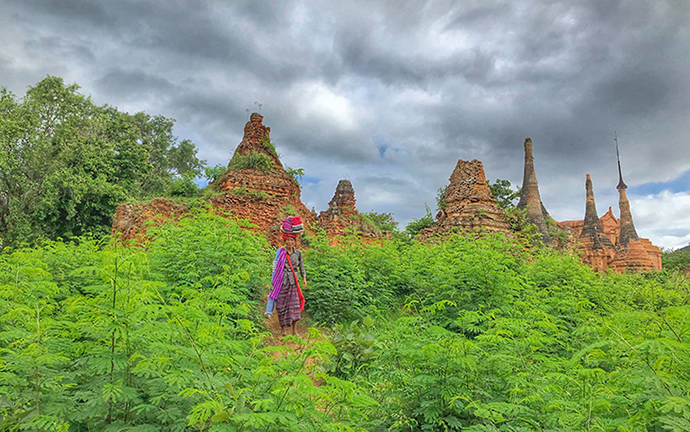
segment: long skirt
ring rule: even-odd
[[[276,301],[276,311],[277,311],[281,327],[289,327],[295,322],[301,320],[300,306],[300,302],[298,294],[297,285],[292,285],[288,283],[283,285],[279,297]]]

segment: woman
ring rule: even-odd
[[[283,220],[282,225],[282,237],[285,242],[285,248],[278,249],[273,265],[272,290],[269,295],[266,313],[270,317],[274,303],[278,314],[281,327],[281,334],[285,334],[287,329],[291,327],[291,334],[297,335],[297,323],[301,318],[301,312],[304,306],[304,299],[299,285],[298,274],[302,276],[303,282],[302,287],[306,287],[306,273],[304,268],[302,251],[296,248],[298,234],[302,231],[302,224],[299,217],[291,217]]]

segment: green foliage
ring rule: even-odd
[[[198,196],[199,192],[198,185],[194,182],[195,177],[194,173],[188,172],[184,174],[177,178],[174,178],[172,182],[169,187],[168,195],[172,197],[193,197]]]
[[[302,181],[303,176],[305,175],[304,170],[305,169],[301,168],[294,169],[290,167],[286,167],[285,170],[288,175],[301,187]]]
[[[513,190],[510,181],[502,179],[496,179],[496,181],[492,183],[487,181],[488,186],[493,196],[496,200],[498,206],[506,210],[514,208],[515,206],[514,202],[520,195],[520,189],[518,186],[517,190]]]
[[[315,237],[305,255],[308,284],[304,289],[307,311],[317,323],[334,324],[331,331],[310,330],[301,337],[287,337],[277,346],[262,329],[259,297],[267,291],[273,252],[264,238],[242,228],[247,224],[199,207],[187,218],[147,229],[152,237],[146,244],[129,246],[81,237],[78,243],[48,242],[32,249],[19,249],[0,255],[0,412],[3,430],[79,431],[98,430],[321,431],[623,431],[685,431],[690,421],[690,281],[677,271],[640,275],[596,274],[580,263],[576,255],[527,246],[528,240],[499,234],[462,236],[450,235],[444,242],[425,243],[378,240],[366,245],[352,236],[332,245],[324,235]]]
[[[152,117],[145,113],[127,114],[109,106],[99,106],[80,93],[77,85],[65,85],[61,78],[48,76],[27,91],[21,100],[4,88],[0,88],[0,237],[4,245],[15,246],[25,242],[32,243],[42,237],[53,239],[60,237],[69,238],[90,233],[100,236],[107,234],[117,205],[128,199],[141,199],[163,195],[172,188],[176,177],[188,175],[195,178],[204,162],[197,159],[195,146],[188,140],[179,141],[172,133],[174,121],[161,116]]]
[[[278,155],[275,146],[275,144],[271,141],[269,136],[265,136],[261,139],[260,143],[263,148],[271,155],[277,158],[278,158]]]
[[[422,229],[430,227],[434,222],[434,218],[428,205],[425,205],[426,211],[425,215],[418,219],[414,219],[407,224],[405,231],[409,238],[414,238]]]
[[[355,320],[380,310],[389,310],[393,303],[393,293],[398,287],[398,273],[395,266],[399,261],[394,243],[389,243],[364,245],[354,237],[341,239],[335,247],[328,244],[328,239],[322,237],[310,242],[314,247],[306,252],[305,265],[309,282],[304,296],[310,299],[305,306],[317,322],[328,324]]]
[[[263,191],[248,190],[244,184],[242,187],[231,190],[231,193],[244,197],[248,199],[256,201],[260,201],[268,198],[269,194]]]
[[[362,214],[363,219],[369,222],[373,227],[380,232],[394,232],[398,231],[398,222],[394,220],[392,213],[383,213],[369,212]]]
[[[276,430],[364,430],[357,426],[366,420],[366,410],[377,404],[358,385],[326,374],[319,365],[335,353],[335,348],[315,329],[302,338],[291,338],[295,348],[264,345],[266,335],[254,319],[251,296],[268,277],[271,256],[264,239],[241,229],[238,223],[203,210],[177,224],[164,225],[155,230],[152,241],[143,248],[101,243],[84,238],[78,243],[47,242],[43,246],[0,255],[0,416],[3,430],[78,431],[154,430],[159,431],[205,430],[255,431]]]
[[[448,186],[445,186],[438,189],[436,197],[437,207],[438,210],[442,210],[446,208],[447,207],[446,196]]]
[[[204,177],[210,182],[214,182],[218,180],[228,169],[223,165],[219,164],[212,167],[204,167]]]
[[[275,167],[273,162],[267,154],[251,150],[243,154],[235,154],[231,160],[229,165],[231,169],[242,170],[251,169],[259,171],[266,174],[272,171]]]
[[[664,270],[673,271],[683,271],[690,263],[690,248],[686,247],[675,251],[663,251],[662,256],[662,265]]]

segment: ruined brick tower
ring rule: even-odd
[[[457,164],[449,180],[444,199],[445,207],[438,212],[434,225],[421,231],[418,236],[423,239],[452,232],[455,228],[473,231],[482,229],[491,232],[503,232],[507,234],[510,230],[510,226],[505,219],[503,210],[496,205],[496,201],[488,187],[482,163],[476,159],[471,161],[458,160]]]
[[[584,223],[578,239],[580,245],[579,249],[583,252],[583,261],[597,271],[603,271],[609,268],[609,264],[613,257],[615,252],[615,248],[613,243],[605,234],[600,220],[597,213],[593,190],[593,186],[590,174],[586,174],[586,203]]]
[[[615,272],[621,273],[625,271],[638,271],[647,272],[653,270],[655,266],[652,262],[648,253],[645,249],[645,245],[641,242],[634,226],[629,202],[626,193],[627,186],[623,181],[620,160],[618,156],[618,164],[619,182],[616,188],[619,193],[620,228],[618,237],[615,248],[616,252],[611,265]],[[616,143],[617,157],[618,155],[618,148]]]

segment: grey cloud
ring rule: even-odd
[[[517,184],[522,181],[523,140],[530,136],[534,143],[535,163],[545,205],[555,215],[583,215],[585,173],[593,174],[599,209],[616,206],[613,131],[618,131],[627,183],[668,180],[689,167],[686,138],[690,132],[690,62],[687,58],[689,3],[680,1],[485,1],[478,6],[450,0],[433,1],[275,2],[264,0],[225,3],[197,1],[48,2],[0,2],[9,15],[0,18],[0,37],[21,35],[25,51],[9,66],[0,62],[0,85],[10,83],[17,92],[49,73],[59,73],[89,89],[101,103],[143,105],[150,112],[178,119],[176,130],[193,135],[202,155],[213,163],[232,151],[241,138],[247,108],[257,99],[265,105],[265,121],[285,160],[302,167],[319,180],[305,188],[304,197],[318,208],[330,200],[339,175],[351,177],[364,211],[394,211],[398,220],[421,216],[424,202],[433,205],[436,189],[445,184],[458,158],[482,160],[488,179],[506,178]],[[333,91],[306,113],[315,113],[345,99],[348,105],[343,112],[371,113],[357,118],[349,131],[303,115],[295,91],[312,86]],[[377,205],[372,197],[386,189],[404,203]],[[382,157],[377,147],[388,146]]]
[[[133,70],[129,71],[117,68],[108,72],[97,80],[95,83],[99,91],[111,95],[116,95],[121,98],[128,98],[135,97],[139,98],[143,95],[158,97],[174,90],[175,86],[167,79],[157,76],[150,75],[141,70]]]
[[[49,1],[33,0],[21,0],[13,2],[22,6],[28,11],[33,14],[45,14],[50,15],[73,22],[85,22],[94,25],[102,25],[108,22],[109,18],[105,8],[100,3],[88,0],[53,0]]]

